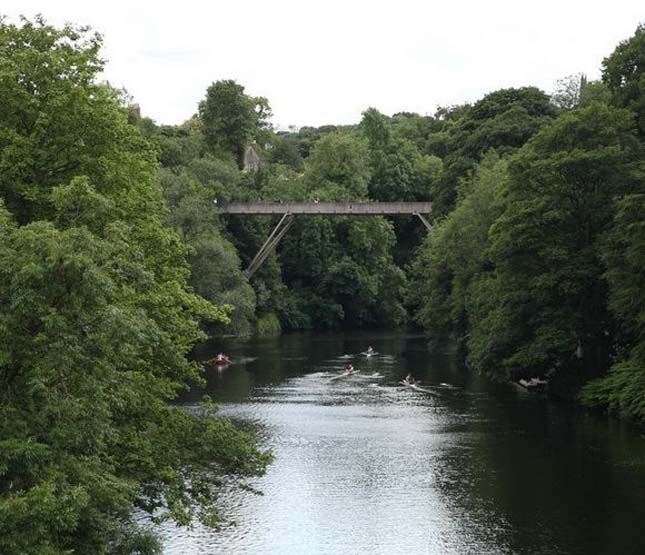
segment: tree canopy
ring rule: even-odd
[[[238,82],[226,79],[210,84],[196,114],[178,126],[160,125],[126,108],[126,94],[100,82],[102,38],[85,27],[52,27],[40,17],[15,24],[0,20],[0,279],[0,552],[9,554],[108,553],[159,553],[158,540],[132,518],[135,510],[189,525],[195,517],[210,525],[220,520],[215,499],[223,480],[244,487],[246,478],[263,473],[271,458],[253,432],[220,416],[210,399],[189,409],[173,402],[181,392],[201,382],[201,367],[189,358],[195,344],[210,336],[278,333],[282,330],[421,326],[432,340],[455,339],[471,368],[498,380],[547,376],[553,395],[611,409],[639,420],[645,419],[645,343],[643,282],[645,183],[645,33],[642,24],[603,61],[602,81],[588,82],[578,76],[562,79],[552,97],[532,86],[491,91],[475,103],[438,108],[433,116],[403,112],[390,116],[368,107],[357,125],[310,127],[273,132],[267,98],[249,96]],[[432,232],[414,219],[316,217],[295,222],[282,244],[250,280],[243,271],[277,222],[273,217],[249,219],[219,213],[223,201],[433,201]],[[244,150],[252,143],[263,161],[259,168],[242,168]]]
[[[232,154],[241,167],[245,146],[252,140],[262,139],[262,130],[266,128],[270,110],[267,99],[259,97],[250,97],[244,93],[244,87],[231,80],[224,80],[212,84],[207,90],[206,99],[199,104],[199,116],[203,127],[204,137],[207,145],[215,152]]]
[[[643,373],[640,294],[631,287],[642,281],[637,260],[645,243],[641,217],[637,216],[645,186],[645,155],[640,111],[643,98],[640,73],[644,51],[642,25],[632,38],[621,43],[604,62],[603,83],[587,83],[583,78],[563,101],[563,83],[553,101],[560,112],[556,114],[544,95],[531,89],[497,91],[453,118],[444,116],[452,127],[435,141],[429,140],[434,150],[443,154],[444,167],[451,171],[460,160],[476,160],[485,148],[494,148],[501,161],[486,155],[454,188],[455,207],[437,226],[415,260],[412,301],[418,321],[436,337],[454,336],[464,348],[471,367],[498,379],[539,376],[549,378],[551,394],[573,400],[584,384],[581,399],[588,404],[608,406],[638,419],[645,418]],[[450,140],[467,128],[471,135],[463,137],[456,159],[451,153]],[[441,202],[442,190],[433,199]]]
[[[631,110],[636,116],[641,136],[645,136],[645,24],[640,24],[637,28],[634,36],[620,43],[612,54],[603,61],[603,81],[609,88],[612,100],[616,105]]]
[[[135,507],[186,524],[195,515],[210,523],[219,517],[214,502],[222,476],[248,476],[262,472],[269,456],[258,449],[257,438],[216,415],[216,406],[206,403],[200,415],[168,403],[182,390],[201,379],[199,367],[186,356],[194,344],[205,337],[199,322],[227,323],[230,307],[212,303],[194,293],[189,284],[188,247],[164,222],[168,213],[158,178],[155,151],[129,121],[118,92],[94,82],[101,68],[100,37],[70,25],[58,30],[40,18],[18,25],[0,22],[0,74],[4,102],[12,109],[0,111],[0,283],[0,400],[0,552],[22,554],[156,552],[156,540],[132,521]]]

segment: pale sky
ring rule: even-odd
[[[234,79],[246,87],[247,94],[267,96],[274,113],[273,122],[277,127],[356,123],[370,105],[389,115],[403,110],[433,115],[436,106],[475,101],[490,91],[504,87],[535,85],[550,93],[557,79],[583,71],[591,79],[598,78],[602,59],[613,51],[618,42],[632,36],[639,22],[645,22],[645,0],[442,0],[361,1],[357,0],[268,0],[182,1],[0,0],[0,12],[16,22],[18,15],[42,14],[56,26],[68,21],[93,27],[105,36],[104,58],[108,60],[104,77],[114,86],[125,87],[141,107],[142,113],[160,123],[177,124],[193,115],[209,84],[219,79]]]

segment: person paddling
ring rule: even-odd
[[[410,385],[414,385],[416,382],[416,381],[412,375],[411,373],[408,373],[404,380],[405,383]]]
[[[345,366],[344,371],[345,374],[349,374],[353,372],[354,370],[354,368],[351,362],[350,362]]]
[[[230,362],[230,358],[225,354],[221,352],[216,356],[215,362],[223,363],[227,363]]]

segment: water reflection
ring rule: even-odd
[[[267,427],[267,440],[276,457],[266,476],[255,483],[264,496],[235,492],[222,498],[224,509],[238,524],[218,532],[203,529],[179,530],[169,526],[162,528],[166,553],[506,553],[633,553],[645,551],[645,543],[638,527],[643,508],[644,442],[634,431],[612,430],[605,421],[572,412],[504,386],[494,386],[462,371],[450,355],[429,355],[422,337],[359,335],[296,335],[226,344],[226,349],[236,362],[225,370],[209,372],[207,390],[222,402],[223,414],[262,421]],[[409,370],[441,396],[435,397],[396,386]],[[350,356],[361,374],[333,381]],[[382,355],[371,358],[356,356],[370,344]],[[196,353],[205,360],[222,348],[219,344]],[[184,401],[194,403],[204,392],[195,390]]]

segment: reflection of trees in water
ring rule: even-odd
[[[645,478],[645,446],[629,433],[621,435],[609,430],[608,423],[546,402],[510,391],[493,396],[477,397],[465,409],[467,416],[456,422],[450,431],[458,441],[443,453],[435,471],[438,486],[455,518],[461,520],[476,538],[509,553],[622,553],[641,551],[645,545],[637,520],[642,513]]]

